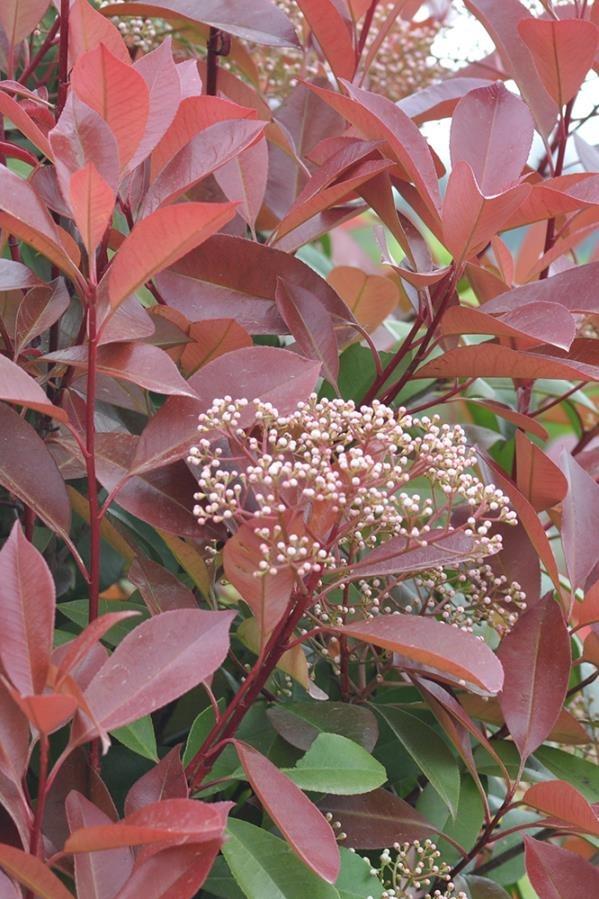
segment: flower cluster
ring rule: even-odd
[[[509,584],[483,565],[483,559],[501,550],[501,536],[492,532],[494,522],[516,523],[506,496],[492,484],[485,484],[476,472],[477,459],[461,427],[442,424],[437,417],[418,419],[378,402],[359,408],[352,401],[317,399],[314,395],[288,415],[282,415],[269,402],[218,398],[199,419],[200,440],[190,451],[189,462],[199,469],[195,511],[199,523],[222,525],[232,533],[250,522],[260,543],[256,578],[292,569],[298,578],[316,576],[321,593],[311,613],[320,621],[341,623],[386,612],[413,611],[396,591],[401,578],[352,578],[351,569],[366,553],[396,537],[406,551],[425,546],[458,531],[470,540],[467,567],[455,566],[456,586],[441,566],[421,575],[415,586],[415,601],[424,609],[468,628],[504,608],[509,610],[498,617],[510,624],[511,603],[516,610],[524,598],[517,584]]]
[[[401,844],[395,843],[391,850],[386,848],[381,854],[378,867],[371,866],[371,873],[379,877],[385,886],[381,899],[410,899],[417,895],[427,899],[467,899],[465,892],[456,892],[450,876],[451,867],[440,858],[441,854],[435,843],[428,839],[422,842],[418,840]],[[440,882],[445,884],[443,891],[434,888],[434,884]],[[432,887],[432,892],[423,892]]]

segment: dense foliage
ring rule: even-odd
[[[591,137],[599,60],[599,2],[488,0],[131,0],[110,4],[76,0],[0,0],[0,899],[240,899],[580,899],[599,895],[599,716],[599,390],[599,152]],[[438,49],[459,12],[461,26],[486,31],[481,59],[457,62]]]

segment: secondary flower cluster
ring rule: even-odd
[[[300,579],[315,574],[322,590],[313,612],[321,621],[343,621],[399,609],[394,590],[398,579],[362,578],[349,589],[351,566],[371,550],[394,538],[403,539],[406,550],[422,547],[457,530],[471,540],[467,567],[454,566],[455,586],[441,567],[432,569],[415,582],[416,597],[424,591],[421,606],[467,628],[491,616],[499,605],[517,608],[524,598],[518,585],[508,583],[483,565],[483,559],[501,549],[501,535],[491,533],[494,522],[516,523],[506,496],[492,484],[485,484],[476,472],[477,455],[468,445],[463,428],[442,424],[437,417],[418,419],[378,402],[359,408],[351,401],[311,398],[284,416],[268,402],[220,397],[199,419],[200,440],[190,451],[189,462],[199,469],[195,513],[201,526],[210,523],[226,527],[230,533],[251,522],[260,544],[255,577],[272,576],[290,567]],[[504,616],[506,625],[512,621],[510,607]],[[465,602],[455,602],[458,589]]]
[[[380,856],[378,868],[366,856],[365,860],[371,867],[371,874],[379,877],[385,888],[380,899],[410,899],[417,896],[423,899],[468,899],[463,891],[457,892],[450,876],[451,867],[440,858],[441,854],[435,843],[428,839],[422,842],[418,840],[411,842],[395,843],[392,849],[384,849]],[[434,883],[444,882],[443,890],[434,888]]]

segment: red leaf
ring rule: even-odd
[[[53,160],[53,152],[46,136],[29,115],[25,109],[4,91],[0,90],[0,114],[7,117],[22,134],[49,159]]]
[[[165,465],[186,455],[197,437],[198,415],[209,407],[215,397],[230,395],[233,399],[246,398],[250,401],[258,398],[272,403],[282,415],[289,414],[300,401],[307,399],[317,383],[319,366],[286,350],[268,347],[250,347],[220,356],[199,370],[188,382],[198,395],[198,400],[169,400],[150,421],[140,439],[132,465],[132,473],[138,473]],[[251,405],[246,412],[251,413]]]
[[[126,817],[148,805],[165,799],[188,798],[188,790],[186,778],[180,755],[181,746],[176,746],[163,757],[161,761],[135,782],[128,792],[124,808]]]
[[[92,258],[111,220],[115,201],[115,195],[111,187],[101,176],[92,163],[87,163],[85,167],[74,173],[70,179],[70,186],[69,199],[75,222],[80,233],[89,259]]]
[[[554,728],[565,699],[569,679],[571,659],[569,633],[560,608],[556,601],[549,597],[540,601],[520,618],[512,630],[502,642],[498,654],[504,670],[504,685],[499,701],[508,728],[524,760],[542,744]]]
[[[102,374],[135,383],[144,388],[161,394],[194,397],[194,392],[180,374],[174,363],[164,351],[148,344],[126,342],[100,346],[97,352],[97,371]],[[46,355],[44,359],[57,363],[62,363],[78,369],[87,369],[88,359],[88,348],[84,346],[73,346]]]
[[[335,387],[339,371],[339,359],[332,317],[328,311],[312,293],[281,278],[278,282],[275,295],[277,306],[290,331],[302,355],[321,363],[323,376]],[[348,318],[352,317],[348,309]]]
[[[524,836],[526,870],[531,883],[537,894],[545,899],[579,899],[583,896],[593,896],[599,892],[599,870],[579,855],[554,845]]]
[[[80,56],[71,72],[71,85],[78,98],[102,117],[109,126],[117,141],[120,166],[122,170],[132,158],[144,134],[148,118],[149,104],[149,91],[143,78],[132,66],[128,65],[112,54],[103,43]]]
[[[215,173],[215,179],[228,200],[238,204],[237,212],[251,228],[255,229],[255,223],[263,203],[267,182],[269,160],[267,142],[263,137],[239,153],[235,158],[221,166]]]
[[[40,411],[44,414],[61,421],[67,421],[67,416],[64,410],[51,404],[46,395],[37,382],[15,363],[11,361],[4,356],[0,355],[0,399]]]
[[[347,318],[347,308],[327,282],[302,261],[279,250],[233,236],[217,235],[208,239],[205,244],[186,256],[158,277],[156,282],[161,293],[169,305],[181,312],[191,321],[232,318],[252,334],[285,333],[285,325],[276,309],[275,296],[277,282],[280,277],[314,294],[331,314],[343,320]]]
[[[9,259],[3,259],[0,259],[0,290],[5,291],[42,286],[43,282],[39,279],[35,273],[22,263]]]
[[[427,546],[419,546],[403,536],[392,538],[369,553],[360,561],[350,567],[351,579],[370,577],[381,577],[426,570],[438,566],[472,559],[474,544],[472,538],[459,531],[447,532],[429,532]]]
[[[30,733],[26,718],[21,712],[6,686],[0,683],[0,771],[8,778],[16,784],[20,784],[27,768],[28,762]]]
[[[493,82],[483,78],[456,76],[438,83],[434,83],[427,87],[399,100],[398,105],[417,125],[427,121],[440,119],[451,116],[459,101],[466,95],[480,88],[491,87]]]
[[[599,556],[599,486],[594,480],[576,461],[570,454],[564,451],[560,460],[568,481],[568,492],[563,504],[562,540],[568,571],[573,588],[584,588],[597,563]]]
[[[200,610],[173,610],[145,621],[126,636],[93,679],[85,692],[86,700],[105,730],[113,730],[139,718],[167,704],[209,677],[224,662],[229,646],[228,631],[235,612],[211,612]]]
[[[391,157],[404,168],[409,180],[413,181],[429,212],[437,219],[440,206],[440,198],[436,171],[431,151],[417,127],[408,116],[389,99],[346,84],[350,96],[346,97],[309,84],[311,89],[357,129],[366,139],[387,141]]]
[[[167,203],[172,203],[195,185],[214,172],[216,168],[229,162],[260,139],[265,127],[265,122],[236,118],[232,121],[217,122],[194,136],[160,172],[145,196],[141,210],[141,215],[146,216]]]
[[[21,695],[15,690],[11,694],[21,710],[33,727],[42,734],[49,735],[60,728],[71,719],[77,708],[77,700],[72,696],[68,695],[47,693],[40,695]]]
[[[67,309],[70,303],[70,297],[63,279],[59,278],[47,285],[34,287],[26,293],[18,308],[15,318],[15,335],[14,358],[17,359],[24,347],[51,327],[63,314]]]
[[[70,191],[70,176],[88,164],[92,163],[106,183],[116,192],[119,180],[118,147],[114,136],[108,125],[100,115],[81,101],[71,92],[56,126],[49,134],[50,143],[55,156],[55,168],[63,196],[69,201]]]
[[[69,673],[83,661],[90,650],[114,625],[121,621],[139,615],[134,611],[122,611],[120,612],[109,612],[91,622],[77,637],[60,647],[61,651],[58,667],[57,679],[59,683],[63,676]]]
[[[596,286],[599,275],[599,261],[572,268],[549,278],[527,284],[505,292],[483,304],[485,311],[493,315],[521,309],[525,305],[538,302],[549,303],[557,303],[565,307],[570,311],[590,314],[599,312],[599,299]]]
[[[251,609],[257,622],[262,647],[286,611],[295,584],[295,573],[291,567],[280,568],[275,575],[268,573],[255,577],[262,557],[259,548],[263,541],[256,533],[256,529],[264,526],[264,519],[254,519],[243,524],[226,543],[223,553],[223,563],[226,576]]]
[[[248,332],[233,319],[226,318],[195,322],[188,327],[188,335],[191,341],[183,347],[180,362],[181,368],[187,378],[202,367],[218,357],[235,350],[253,346],[253,342]]]
[[[126,846],[177,843],[203,843],[221,839],[226,825],[226,818],[232,803],[227,802],[205,803],[197,800],[179,799],[166,799],[143,807],[128,815],[121,821],[104,825],[90,826],[75,830],[65,842],[64,853],[77,853],[111,849]]]
[[[0,849],[0,864],[7,873],[21,884],[34,892],[39,899],[73,899],[72,895],[41,859],[40,859],[12,846],[1,844]]]
[[[407,802],[396,795],[383,789],[377,789],[363,795],[326,797],[323,803],[323,810],[332,814],[334,819],[341,821],[341,830],[347,834],[347,839],[343,841],[344,846],[363,850],[380,849],[391,846],[395,843],[410,842],[436,833],[437,829],[427,822],[423,816]]]
[[[523,348],[546,343],[568,350],[576,336],[576,321],[568,310],[556,303],[534,302],[525,305],[516,310],[496,316],[489,316],[486,311],[486,306],[480,309],[463,306],[454,306],[449,308],[442,318],[441,327],[445,334],[466,334],[471,333],[520,338],[517,344]]]
[[[540,812],[550,817],[551,820],[588,834],[599,836],[599,819],[593,808],[581,793],[567,782],[559,780],[536,783],[526,791],[523,798],[523,802]]]
[[[71,510],[64,482],[56,464],[45,443],[30,424],[7,405],[0,403],[0,484],[25,503],[49,527],[63,537],[68,536],[71,520]],[[25,457],[28,464],[22,464]]]
[[[456,261],[460,262],[482,249],[522,203],[530,191],[530,185],[520,185],[510,188],[495,196],[484,196],[477,185],[473,171],[468,162],[459,161],[454,167],[450,175],[444,199],[442,215],[444,243]]]
[[[234,744],[244,771],[256,795],[293,850],[304,863],[327,882],[334,883],[338,877],[340,865],[339,851],[333,830],[323,815],[296,785],[291,782],[275,765],[253,748],[236,740]]]
[[[229,203],[189,203],[159,209],[138,223],[119,249],[110,267],[108,275],[108,285],[111,304],[114,308],[156,274],[174,263],[217,231],[233,217],[235,207]]]
[[[91,899],[112,899],[116,894],[129,880],[133,872],[133,855],[129,847],[125,847],[106,851],[77,854],[74,859],[76,889],[79,896]],[[105,813],[76,790],[72,790],[67,796],[65,806],[70,831],[73,832],[85,828],[101,826],[111,826],[113,822]]]
[[[564,499],[568,489],[568,484],[562,472],[540,448],[526,437],[521,431],[517,431],[515,436],[516,450],[516,466],[518,488],[538,512],[543,511],[556,505]]]
[[[535,66],[546,89],[561,108],[576,95],[587,73],[591,68],[599,43],[599,28],[591,22],[580,19],[538,19],[528,18],[519,23],[518,31],[531,53]]]
[[[127,2],[105,6],[101,13],[108,16],[156,16],[172,20],[186,19],[192,22],[202,22],[246,40],[272,46],[284,47],[297,45],[298,41],[291,23],[283,11],[275,6],[270,0],[229,0],[225,6],[220,0],[141,0],[137,2]]]
[[[24,694],[41,692],[45,686],[52,646],[54,621],[55,591],[53,579],[41,554],[23,535],[20,524],[16,522],[0,553],[0,658],[5,672],[19,692]]]
[[[43,16],[49,4],[49,0],[3,0],[0,10],[0,23],[6,34],[9,44],[13,47],[30,34]]]
[[[131,63],[128,49],[115,25],[104,17],[85,0],[73,0],[69,15],[69,56],[72,66],[79,57],[86,52],[96,48],[103,43],[109,51],[122,62],[126,64]]]
[[[426,665],[455,679],[461,679],[489,693],[497,693],[503,685],[503,674],[501,665],[488,646],[475,637],[447,624],[434,619],[402,614],[384,615],[370,621],[359,622],[333,629],[337,633],[400,654],[399,667],[406,661],[406,668],[412,662]]]
[[[347,21],[343,18],[333,0],[298,0],[298,4],[309,26],[333,72],[339,78],[353,79],[356,64],[356,53],[353,46],[351,34]]]
[[[139,899],[140,895],[147,899],[194,899],[209,874],[220,848],[221,840],[211,842],[167,848],[138,864],[131,878],[115,899]]]
[[[396,282],[390,278],[379,275],[369,275],[361,269],[353,266],[340,265],[332,269],[327,276],[327,280],[343,300],[361,325],[371,334],[398,305],[401,296],[400,289]]]
[[[459,102],[452,117],[451,130],[451,161],[453,167],[462,160],[470,165],[481,193],[486,196],[499,194],[517,182],[526,163],[532,142],[534,125],[528,108],[520,98],[506,89],[500,81],[491,85],[471,91]]]
[[[494,0],[465,0],[465,5],[480,21],[492,39],[509,74],[514,78],[525,101],[528,105],[542,134],[547,135],[554,126],[557,116],[557,107],[544,88],[530,55],[520,36],[518,28],[523,19],[532,18],[530,11],[518,0],[503,0],[499,4]]]
[[[148,609],[153,616],[172,609],[191,608],[197,608],[197,604],[194,594],[171,572],[152,560],[140,554],[135,559],[128,572],[127,577],[138,589]]]
[[[154,50],[140,57],[136,62],[134,68],[145,80],[149,93],[149,107],[147,123],[143,136],[127,167],[131,170],[143,161],[153,151],[170,127],[177,113],[181,92],[179,76],[172,54],[172,40],[169,36]]]

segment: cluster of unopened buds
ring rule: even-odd
[[[165,36],[171,33],[171,28],[165,20],[138,16],[129,16],[124,18],[113,17],[112,21],[118,29],[123,39],[131,51],[136,50],[146,54],[159,46]],[[99,7],[123,3],[127,0],[103,0]]]
[[[496,577],[482,560],[501,550],[501,535],[492,533],[494,522],[517,523],[506,496],[492,484],[485,484],[476,473],[477,456],[460,427],[441,423],[438,417],[414,419],[403,409],[396,410],[379,402],[359,408],[352,401],[319,399],[314,395],[284,416],[268,402],[218,398],[199,419],[200,440],[190,451],[189,462],[199,469],[195,513],[200,525],[219,525],[233,535],[240,526],[250,523],[260,543],[255,577],[275,575],[282,569],[292,569],[299,578],[317,575],[319,596],[312,612],[316,618],[340,623],[353,616],[368,617],[385,612],[412,611],[396,601],[397,579],[351,579],[351,566],[375,548],[394,538],[401,538],[406,551],[437,542],[458,531],[471,540],[467,567],[454,566],[458,586],[447,580],[442,567],[419,575],[415,595],[424,589],[426,610],[469,627],[483,619],[482,610],[494,611],[499,601],[517,608],[524,598],[518,586]],[[463,606],[453,602],[457,590],[469,598]]]
[[[393,845],[392,849],[384,849],[380,856],[378,866],[374,866],[369,858],[364,859],[370,866],[371,874],[379,877],[385,887],[380,899],[412,899],[417,896],[423,899],[468,899],[463,891],[456,892],[450,875],[451,867],[440,858],[441,854],[435,843],[428,839],[422,842],[418,840]],[[434,888],[435,883],[443,883],[443,889]]]

